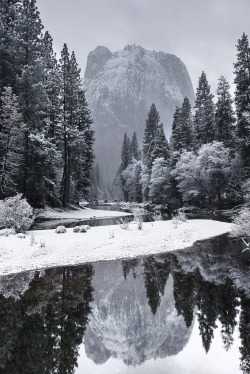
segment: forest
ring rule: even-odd
[[[192,108],[186,96],[180,108],[176,107],[173,120],[171,139],[167,141],[157,107],[153,103],[147,116],[141,150],[138,144],[137,133],[133,133],[132,140],[125,132],[121,152],[121,162],[113,188],[113,193],[117,199],[138,203],[149,201],[154,204],[170,204],[175,207],[185,204],[198,206],[231,207],[241,204],[245,200],[249,199],[250,189],[250,57],[250,49],[247,35],[243,33],[242,37],[238,40],[236,62],[234,66],[234,74],[235,94],[233,99],[230,93],[230,86],[224,75],[219,78],[216,93],[216,103],[204,70],[199,79],[194,107]],[[99,171],[97,167],[95,180],[100,181]]]
[[[184,204],[202,206],[231,207],[242,203],[250,193],[250,51],[248,36],[244,33],[238,41],[234,69],[235,95],[231,96],[229,83],[223,75],[219,79],[215,99],[211,91],[205,72],[201,74],[196,92],[195,104],[192,109],[188,98],[184,98],[183,104],[175,110],[172,126],[172,134],[169,142],[166,138],[157,107],[152,103],[146,119],[143,139],[138,139],[135,132],[130,139],[127,133],[124,134],[121,152],[121,163],[114,181],[104,181],[98,163],[94,163],[94,134],[90,110],[86,101],[80,70],[74,52],[70,53],[68,47],[64,44],[59,59],[54,51],[52,38],[48,32],[43,32],[43,27],[35,0],[2,0],[0,6],[0,200],[21,192],[32,206],[67,206],[72,203],[77,203],[83,199],[115,199],[138,203],[150,201],[154,204],[171,204],[178,207]]]
[[[92,121],[86,100],[79,69],[74,52],[70,53],[65,43],[62,49],[59,60],[54,51],[52,38],[47,31],[43,33],[43,27],[35,0],[25,0],[21,2],[16,0],[0,1],[0,144],[0,200],[13,195],[17,192],[22,193],[33,206],[42,206],[46,203],[55,206],[61,205],[66,206],[71,202],[78,202],[87,192],[90,182],[90,173],[93,157],[94,132],[91,127]]]

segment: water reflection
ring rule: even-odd
[[[215,333],[219,328],[224,351],[232,348],[234,332],[238,330],[240,337],[240,361],[241,372],[250,373],[249,357],[250,351],[250,316],[249,255],[241,252],[241,244],[223,237],[217,239],[199,243],[190,249],[156,256],[73,267],[51,269],[41,272],[31,272],[9,277],[0,278],[0,370],[2,374],[25,373],[73,373],[80,360],[79,350],[83,343],[86,357],[96,364],[104,365],[112,358],[117,358],[117,365],[123,362],[131,369],[153,359],[177,356],[187,345],[193,332],[194,324],[198,325],[201,343],[205,352],[210,352]]]

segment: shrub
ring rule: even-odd
[[[121,229],[126,230],[130,229],[129,228],[130,220],[127,218],[123,218],[119,220],[117,220],[117,222]]]
[[[176,228],[179,224],[183,224],[182,223],[187,221],[187,217],[183,210],[182,209],[178,209],[177,212],[177,214],[172,218],[172,222]]]
[[[138,230],[142,230],[143,222],[143,214],[145,213],[143,209],[138,207],[134,207],[136,208],[132,208],[132,213],[134,216],[134,220],[136,221]]]
[[[0,202],[0,214],[1,220],[7,229],[13,229],[17,233],[24,232],[29,229],[34,221],[33,209],[26,200],[25,198],[22,198],[22,194],[17,194],[17,195],[6,199]]]
[[[76,226],[73,228],[73,232],[76,233],[86,233],[87,231],[87,226],[89,225],[82,225],[80,226]]]
[[[67,231],[65,226],[61,225],[57,227],[55,231],[55,233],[59,233],[57,234],[62,233],[66,233]]]

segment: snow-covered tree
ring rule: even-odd
[[[167,202],[170,196],[170,172],[168,164],[164,158],[160,157],[155,159],[152,166],[152,170],[149,187],[149,195],[150,201],[151,199],[153,203],[159,204]]]
[[[173,152],[181,152],[185,150],[192,150],[193,134],[193,129],[191,107],[189,100],[185,97],[181,108],[176,107],[175,111],[174,116],[172,127],[171,144]]]
[[[232,160],[230,156],[230,150],[224,147],[222,142],[211,142],[213,143],[204,144],[198,152],[198,155],[192,152],[183,152],[172,173],[175,177],[178,183],[178,188],[182,195],[184,201],[200,204],[203,203],[214,203],[221,205],[225,196],[227,188],[233,175],[232,168]]]
[[[121,173],[123,184],[123,189],[125,200],[125,201],[129,201],[131,202],[133,201],[134,189],[134,183],[133,185],[134,179],[135,163],[132,163],[127,166],[127,168]]]
[[[202,144],[211,143],[215,138],[214,115],[214,111],[213,96],[210,92],[210,86],[209,86],[205,72],[203,71],[199,80],[196,95],[195,105],[194,124],[194,142],[197,150]]]
[[[224,146],[232,149],[235,148],[235,124],[234,126],[235,120],[234,113],[232,105],[233,101],[229,92],[230,86],[225,77],[221,76],[219,80],[217,91],[217,100],[215,112],[216,141],[223,142]]]
[[[137,138],[137,134],[135,131],[132,136],[131,145],[131,154],[132,158],[133,158],[138,161],[140,158],[140,154],[138,142]]]
[[[159,113],[156,108],[155,104],[153,103],[150,108],[150,110],[147,116],[146,125],[144,132],[143,145],[143,160],[146,165],[150,168],[151,168],[152,164],[151,154],[152,150],[152,143],[156,135],[157,130],[160,119]]]
[[[6,228],[12,228],[16,233],[23,232],[29,229],[33,222],[34,221],[33,210],[26,200],[26,199],[22,198],[22,194],[17,194],[16,196],[10,197],[0,202],[0,212],[1,220]]]
[[[20,187],[19,171],[22,167],[24,159],[23,155],[24,145],[24,133],[25,127],[23,123],[22,113],[21,115],[17,96],[13,94],[11,87],[5,87],[1,99],[0,126],[0,200]]]
[[[237,50],[237,61],[234,65],[235,71],[235,78],[234,82],[236,86],[235,95],[235,102],[237,118],[237,126],[236,130],[239,150],[242,158],[243,164],[244,178],[246,179],[250,177],[250,50],[249,43],[247,35],[244,32],[242,36],[238,41]]]
[[[158,158],[164,158],[165,160],[169,160],[170,156],[170,148],[164,132],[163,124],[161,123],[162,124],[158,125],[156,133],[154,139],[152,140],[151,145],[149,151],[151,155],[151,163],[152,163]]]
[[[136,165],[134,169],[133,184],[133,201],[139,203],[140,203],[143,201],[142,188],[142,179],[141,181],[142,175],[142,166],[140,160]]]

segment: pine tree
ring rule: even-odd
[[[165,160],[169,160],[170,156],[170,149],[169,144],[166,138],[162,122],[160,125],[158,125],[155,137],[151,143],[151,147],[150,147],[149,151],[151,154],[151,163],[153,163],[155,159],[159,158],[163,158]]]
[[[18,0],[1,0],[0,5],[0,93],[2,92],[3,88],[8,86],[12,87],[12,89],[16,88],[16,76],[19,70],[19,67],[17,63],[18,48],[17,47],[17,35],[15,31],[15,24],[17,23],[18,13],[19,13],[21,4]]]
[[[195,108],[194,123],[194,134],[195,138],[194,141],[196,144],[196,148],[199,148],[203,144],[210,143],[215,139],[214,116],[214,111],[213,96],[210,92],[210,87],[208,83],[206,75],[203,71],[199,80],[198,86],[196,94]]]
[[[156,108],[155,104],[151,104],[150,110],[147,117],[145,131],[144,130],[143,147],[143,160],[146,165],[150,168],[152,165],[151,155],[150,151],[152,151],[152,142],[156,135],[160,118],[159,114]]]
[[[11,87],[5,87],[3,93],[1,100],[1,105],[2,109],[0,115],[0,129],[1,127],[0,136],[0,200],[4,198],[11,193],[15,193],[16,189],[20,188],[20,181],[18,177],[20,168],[22,167],[23,161],[24,131],[25,127],[24,127],[22,115],[21,116],[18,99],[13,93]]]
[[[124,134],[124,135],[122,147],[121,153],[121,157],[122,161],[121,166],[122,171],[124,171],[127,167],[132,161],[131,152],[131,143],[129,138],[127,135],[127,133]]]
[[[141,162],[138,162],[135,167],[134,171],[133,186],[133,201],[139,203],[140,203],[143,201],[142,190],[142,184],[141,180],[142,174],[142,169]]]
[[[172,129],[171,144],[173,152],[177,152],[179,153],[185,150],[191,150],[193,143],[193,136],[191,106],[189,100],[185,97],[181,108],[176,107],[174,115],[174,121],[173,119]]]
[[[186,150],[188,151],[192,150],[192,146],[193,146],[192,142],[193,132],[193,126],[192,119],[191,106],[189,101],[187,97],[185,97],[180,111],[181,132],[180,146],[182,147],[182,150]]]
[[[135,131],[132,136],[131,145],[131,150],[132,158],[133,158],[138,161],[140,159],[139,144],[138,146],[137,134]]]
[[[118,171],[118,174],[122,190],[124,195],[125,201],[129,200],[129,190],[127,185],[126,187],[126,180],[124,177],[123,173],[129,166],[132,162],[131,147],[131,142],[126,132],[124,135],[121,152],[121,159],[122,161]],[[130,171],[129,174],[131,174]]]
[[[45,193],[47,186],[47,176],[46,172],[50,159],[54,157],[53,147],[46,138],[47,126],[47,107],[49,103],[45,85],[46,81],[46,73],[45,62],[43,56],[43,37],[42,32],[43,26],[41,22],[39,13],[37,9],[35,0],[24,0],[16,26],[16,30],[18,34],[19,52],[18,58],[21,68],[21,74],[17,81],[21,108],[25,125],[26,125],[24,150],[25,157],[24,162],[22,181],[22,193],[33,203],[41,201],[45,198]],[[45,145],[48,150],[45,151]]]
[[[70,122],[70,113],[71,109],[69,105],[71,92],[70,87],[70,60],[69,55],[68,48],[66,44],[64,44],[61,54],[60,64],[60,68],[61,76],[63,87],[62,91],[63,101],[63,106],[62,110],[63,116],[63,127],[62,132],[63,136],[62,140],[63,150],[62,152],[63,156],[63,173],[61,185],[61,201],[64,206],[69,204],[70,196],[70,163],[71,157],[70,153],[69,138],[70,134],[69,130]]]
[[[234,125],[235,121],[234,112],[232,106],[233,101],[229,92],[230,87],[225,77],[221,76],[219,80],[217,91],[218,100],[217,100],[215,112],[216,139],[218,141],[223,142],[224,146],[233,149],[235,146],[235,127]]]
[[[239,149],[243,162],[244,178],[250,178],[250,49],[247,35],[243,32],[242,38],[238,40],[237,51],[237,61],[234,65],[235,71],[235,78],[234,82],[236,86],[235,96],[235,100],[237,119],[237,131],[238,145]]]

